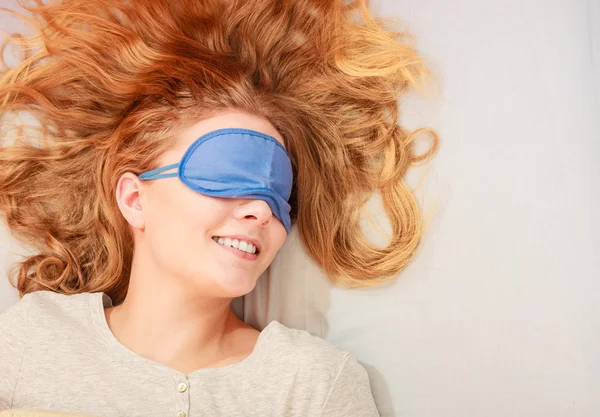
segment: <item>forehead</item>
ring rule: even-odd
[[[173,150],[181,151],[185,151],[196,139],[205,134],[218,129],[229,128],[241,128],[253,130],[266,134],[273,137],[286,148],[282,137],[275,127],[265,118],[232,109],[227,109],[220,112],[209,118],[197,122],[188,127],[180,132]]]

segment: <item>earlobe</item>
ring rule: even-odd
[[[136,175],[128,172],[123,174],[117,183],[116,192],[116,201],[123,216],[132,227],[138,229],[143,229],[144,225],[143,208],[141,202],[141,183],[139,179]]]

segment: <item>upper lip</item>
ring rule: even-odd
[[[262,247],[262,245],[260,241],[256,239],[248,237],[249,236],[239,234],[237,235],[216,235],[220,238],[229,238],[233,240],[234,239],[243,240],[252,244],[256,247],[258,251],[261,251]]]

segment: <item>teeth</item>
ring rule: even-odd
[[[230,246],[242,251],[253,254],[257,252],[257,248],[252,244],[241,240],[228,238],[214,237],[213,236],[213,240],[222,245]]]

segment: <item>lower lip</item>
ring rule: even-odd
[[[222,245],[217,242],[213,240],[214,243],[221,247],[221,248],[230,252],[242,259],[249,260],[256,260],[258,256],[257,254],[252,254],[245,252],[239,250],[233,247],[229,246]]]

